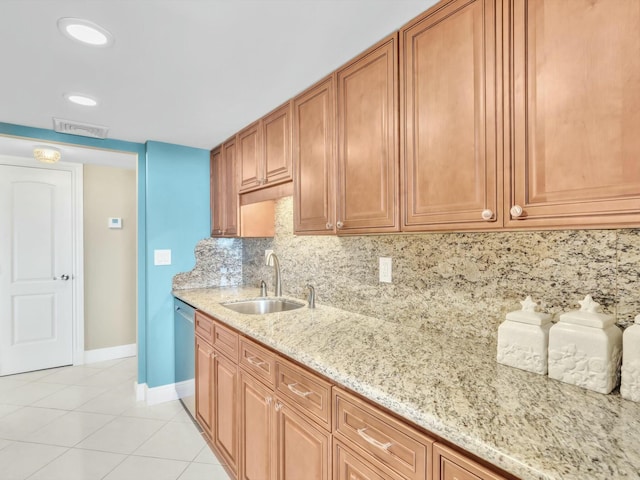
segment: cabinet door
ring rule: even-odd
[[[339,233],[363,233],[399,231],[399,172],[398,131],[398,94],[397,33],[337,72],[338,166],[338,209],[336,225]]]
[[[463,455],[441,444],[437,443],[433,447],[434,463],[434,469],[433,476],[434,480],[506,480],[504,477],[486,468]]]
[[[570,2],[551,0],[509,0],[505,16],[513,26],[513,36],[506,65],[512,67],[512,123],[508,140],[511,145],[510,181],[512,188],[505,200],[505,207],[519,206],[508,219],[506,226],[560,226],[637,224],[640,220],[640,37],[640,2],[625,0],[575,0]]]
[[[277,399],[275,406],[276,412],[277,464],[277,480],[329,480],[331,476],[331,434],[318,428]]]
[[[403,139],[402,146],[403,188],[406,192],[403,201],[403,231],[453,229],[486,229],[501,227],[497,188],[501,183],[502,171],[497,150],[497,123],[496,82],[501,79],[497,74],[497,29],[495,0],[456,0],[437,10],[429,12],[401,31],[402,125]]]
[[[335,186],[334,179],[335,139],[334,77],[330,76],[305,92],[293,100],[293,152],[294,174],[294,233],[299,234],[320,234],[335,233]]]
[[[212,399],[211,390],[213,378],[212,373],[211,357],[213,353],[213,348],[197,336],[195,338],[195,358],[196,416],[200,424],[208,437],[211,438],[212,434]]]
[[[238,162],[240,181],[240,193],[252,190],[262,185],[264,178],[261,163],[261,152],[259,122],[254,123],[237,134],[237,146]]]
[[[210,160],[210,186],[211,190],[210,194],[211,200],[210,204],[211,212],[211,222],[212,236],[222,235],[224,220],[224,215],[225,207],[224,203],[226,190],[224,187],[224,174],[222,156],[222,149],[219,147],[211,151]]]
[[[241,369],[240,374],[240,448],[239,479],[244,480],[264,480],[275,479],[275,463],[276,459],[273,422],[274,421],[273,392]]]
[[[262,121],[262,150],[263,172],[265,184],[272,185],[288,181],[292,179],[292,171],[291,116],[291,103],[289,102],[267,115]]]
[[[214,409],[213,434],[213,443],[224,458],[228,466],[233,472],[237,472],[238,448],[238,398],[237,394],[238,382],[238,370],[236,364],[229,360],[223,355],[214,350],[213,361],[214,382],[212,390]]]
[[[223,144],[222,151],[223,149],[223,194],[225,199],[224,204],[224,213],[223,236],[239,236],[238,226],[239,204],[238,185],[236,151],[236,139],[234,137]]]

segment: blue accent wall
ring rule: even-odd
[[[191,270],[195,264],[194,248],[198,240],[210,236],[209,189],[209,152],[205,150],[151,141],[145,144],[109,139],[103,140],[57,133],[55,131],[0,122],[0,134],[91,147],[135,153],[138,155],[137,181],[138,221],[138,383],[153,387],[174,383],[173,352],[173,308],[171,292],[172,277],[176,273]],[[153,249],[172,249],[172,266],[153,266]]]
[[[146,144],[147,242],[147,271],[146,378],[147,386],[151,388],[174,382],[174,349],[172,278],[177,273],[191,270],[195,264],[194,247],[198,241],[210,235],[209,192],[210,185],[209,172],[209,151],[152,141]],[[154,266],[154,253],[155,249],[170,249],[172,253],[172,264],[167,266]]]

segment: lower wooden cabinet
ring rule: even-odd
[[[196,335],[196,417],[216,454],[226,465],[227,471],[232,478],[243,480],[503,480],[510,478],[501,475],[443,444],[436,442],[427,435],[371,403],[332,384],[311,370],[299,366],[236,332],[210,316],[197,311],[196,318],[201,326]]]
[[[277,480],[331,480],[331,433],[317,426],[286,404],[276,399],[275,409],[276,413],[277,470]]]
[[[212,431],[214,444],[222,455],[228,467],[233,471],[237,471],[238,453],[238,435],[237,414],[239,405],[237,392],[238,388],[238,369],[237,364],[228,359],[223,355],[214,350],[213,363],[214,383],[212,389],[212,397],[214,408],[213,426]]]
[[[436,443],[433,450],[434,462],[433,476],[434,480],[506,480],[504,477],[486,468],[458,452],[440,443]]]
[[[271,480],[276,478],[276,451],[274,437],[274,424],[275,420],[274,411],[273,390],[265,386],[240,368],[240,438],[241,452],[238,478],[242,480]]]
[[[211,357],[213,353],[213,348],[196,334],[195,341],[195,360],[196,364],[195,371],[196,379],[195,383],[196,393],[196,417],[202,428],[207,435],[211,438],[212,416],[212,403],[211,394],[212,380]]]
[[[403,480],[403,477],[397,475],[386,469],[379,464],[375,464],[372,459],[366,458],[362,455],[357,453],[353,450],[334,438],[333,461],[333,480]]]

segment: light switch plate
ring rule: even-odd
[[[171,265],[171,249],[155,249],[154,252],[154,265],[158,266],[163,265]]]
[[[379,281],[385,283],[392,283],[392,257],[379,257]]]
[[[121,229],[122,227],[122,218],[118,217],[109,217],[108,220],[108,228],[113,229]]]

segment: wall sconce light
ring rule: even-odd
[[[34,158],[39,161],[45,163],[55,163],[59,161],[61,157],[61,152],[57,149],[49,147],[36,147],[33,151]]]

